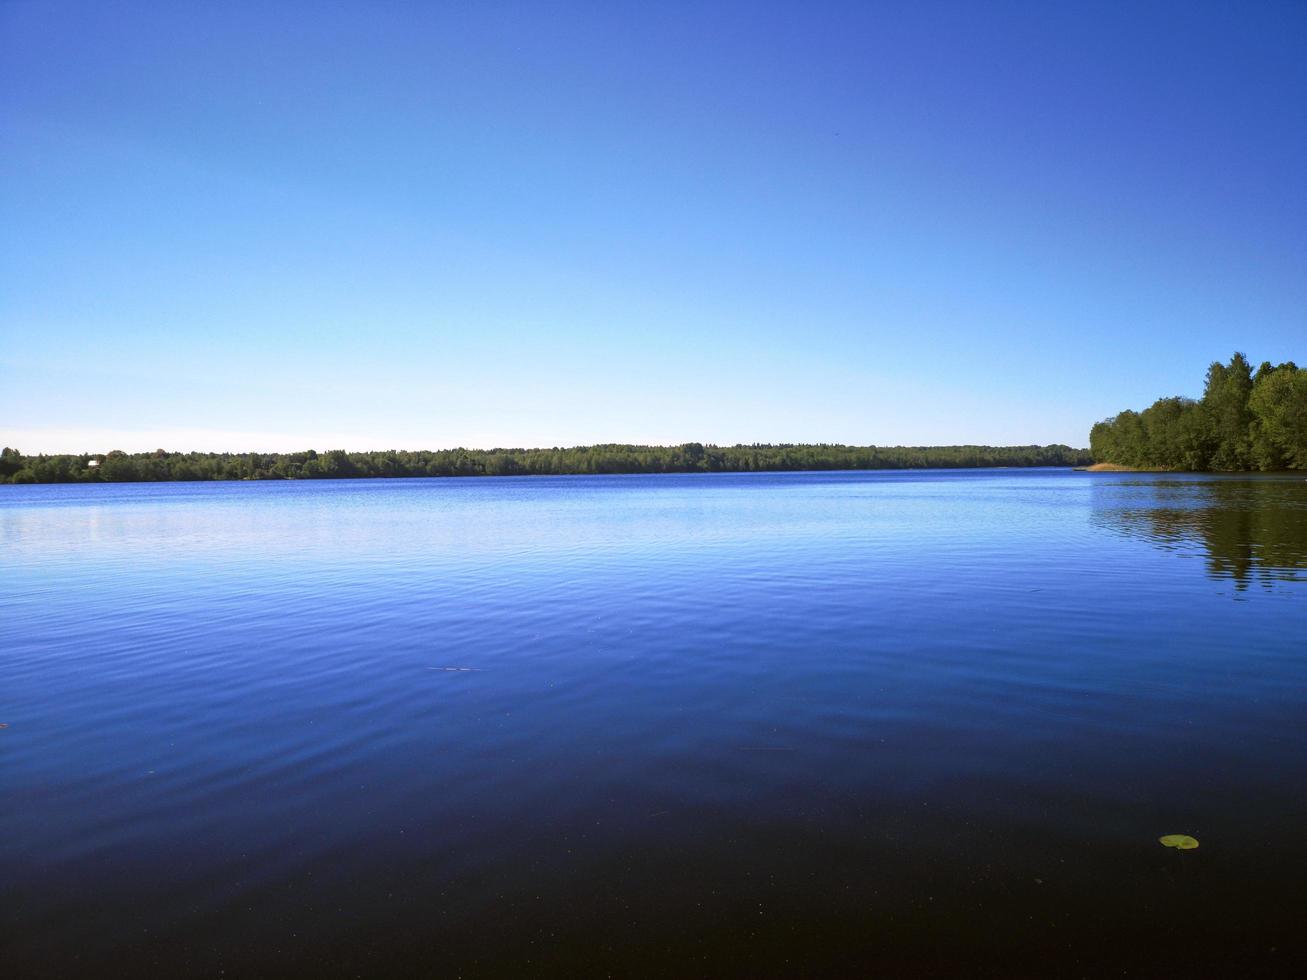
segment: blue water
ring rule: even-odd
[[[1302,476],[1194,477],[1011,470],[0,487],[0,781],[0,915],[6,976],[811,976],[1290,975],[1302,961],[1302,880],[1307,861],[1307,489]],[[1157,844],[1163,833],[1191,833],[1202,846],[1183,854]]]

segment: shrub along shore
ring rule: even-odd
[[[826,444],[740,445],[726,447],[691,443],[676,446],[602,445],[569,448],[347,452],[343,450],[237,454],[167,452],[27,456],[7,447],[0,456],[0,483],[24,483],[194,481],[203,480],[367,478],[784,471],[1067,466],[1083,466],[1091,462],[1089,451],[1061,445],[997,447],[979,446],[910,447],[847,446]]]

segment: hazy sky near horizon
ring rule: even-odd
[[[0,4],[0,441],[28,452],[563,445],[599,442],[1084,443],[1095,420],[1168,394],[1199,394],[1206,363],[1242,349],[1254,360],[1307,360],[1307,3],[445,3],[7,3]]]

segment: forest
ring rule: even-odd
[[[1090,451],[1095,461],[1135,468],[1183,471],[1263,471],[1307,469],[1307,371],[1290,362],[1273,365],[1265,361],[1254,371],[1244,354],[1235,352],[1228,364],[1213,361],[1208,370],[1202,398],[1166,397],[1140,412],[1128,410],[1094,425],[1090,434]]]
[[[26,456],[9,447],[0,454],[0,483],[50,483],[426,477],[650,473],[730,472],[1061,466],[1087,465],[1091,460],[1087,451],[1062,445],[1001,447],[973,446],[917,447],[848,446],[828,444],[740,445],[725,447],[690,442],[679,446],[601,445],[566,448],[347,452],[343,450],[231,454],[157,451],[132,454],[116,451],[103,454]]]

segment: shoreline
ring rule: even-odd
[[[1307,475],[1307,470],[1289,469],[1265,470],[1193,470],[1153,467],[1134,467],[1110,463],[1099,463],[1087,466],[1075,466],[1070,468],[1075,472],[1104,473],[1148,473],[1237,476],[1266,476],[1285,475],[1292,476]]]
[[[789,474],[913,473],[932,472],[965,472],[988,471],[1085,470],[1063,463],[1042,464],[985,464],[966,466],[889,466],[834,468],[806,468],[742,470],[686,470],[579,472],[466,473],[386,476],[382,475],[258,477],[243,476],[166,479],[91,479],[0,482],[0,486],[94,486],[132,484],[162,484],[364,482],[380,482],[402,480],[484,480],[574,478],[632,476],[761,476]]]

